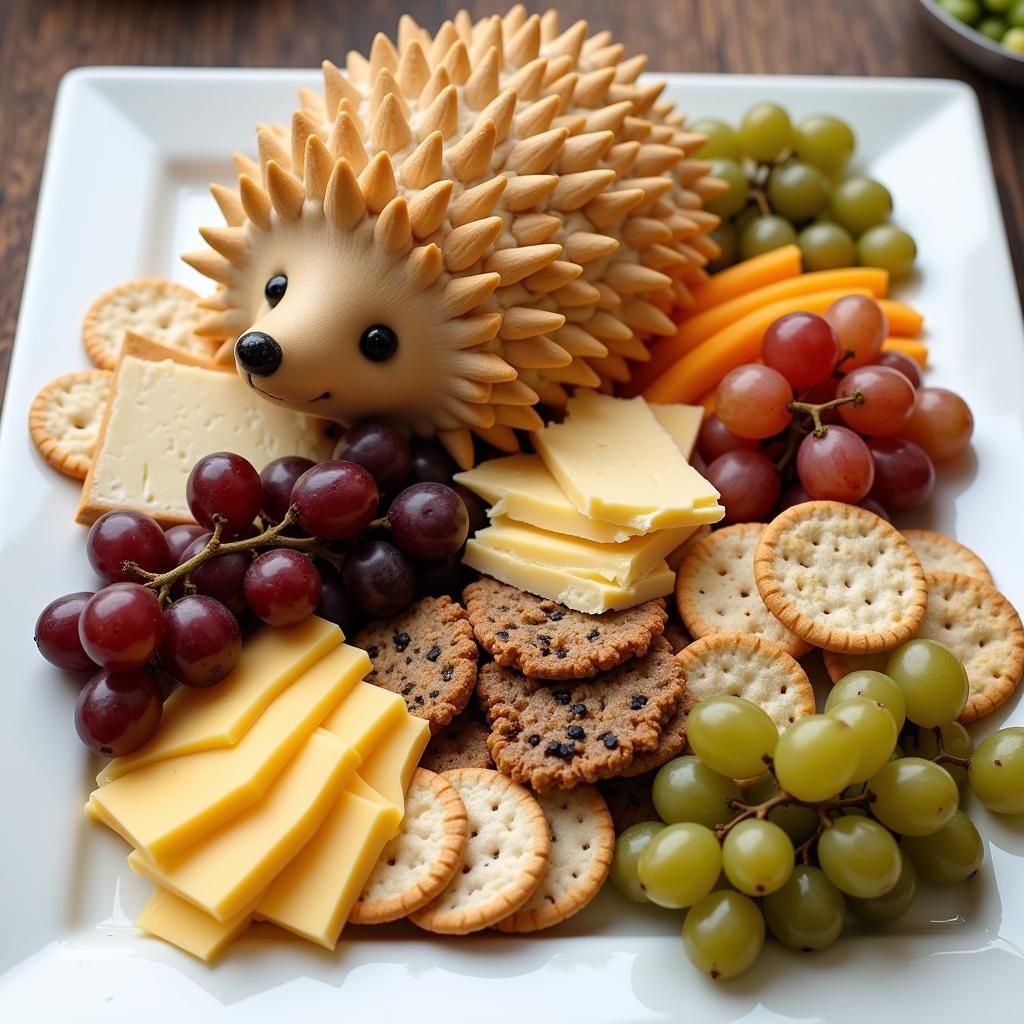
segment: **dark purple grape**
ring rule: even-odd
[[[462,591],[473,580],[475,573],[463,564],[461,552],[444,559],[419,563],[416,568],[418,593],[425,596],[436,596],[447,595],[456,600],[461,600]]]
[[[458,472],[458,468],[450,456],[436,443],[415,439],[411,444],[412,469],[410,479],[414,483],[432,482],[449,484],[454,473]]]
[[[373,478],[363,467],[343,460],[332,460],[318,465],[306,471],[295,483],[291,497],[292,503],[297,506],[299,524],[312,535],[327,540],[338,540],[353,537],[366,528],[373,519],[378,503],[379,493]]]
[[[237,532],[250,525],[258,514],[263,501],[263,491],[259,474],[247,460],[237,454],[226,452],[218,452],[202,457],[193,468],[186,483],[186,496],[189,508],[198,523],[212,529],[214,525],[214,514],[225,517],[224,529],[228,532]]]
[[[418,483],[406,488],[397,495],[390,507],[388,514],[392,539],[402,550],[417,560],[433,560],[448,557],[460,549],[468,537],[469,518],[466,506],[460,497],[451,487],[437,483]]]
[[[891,523],[891,518],[888,512],[877,500],[869,496],[857,503],[859,507],[863,508],[877,515],[886,521]]]
[[[917,508],[929,499],[934,489],[936,475],[933,462],[921,447],[908,440],[892,437],[880,437],[867,440],[867,444],[874,467],[874,482],[869,496],[894,513],[904,513]]]
[[[85,652],[97,665],[115,672],[126,672],[141,667],[153,657],[159,647],[164,631],[163,612],[155,593],[137,583],[116,583],[94,594],[85,605],[79,620],[79,635]]]
[[[276,523],[283,519],[291,503],[291,494],[295,483],[304,473],[315,465],[312,460],[298,456],[284,456],[269,463],[260,474],[263,490],[263,502],[261,513],[265,518]]]
[[[779,512],[783,511],[788,508],[798,504],[809,502],[815,500],[806,490],[801,484],[797,483],[791,486],[783,493],[779,503]]]
[[[46,660],[60,668],[80,671],[96,669],[96,665],[85,652],[79,633],[79,620],[87,602],[93,596],[93,592],[75,592],[60,597],[49,603],[38,616],[35,626],[34,637],[39,652]]]
[[[205,595],[195,595],[183,597],[165,610],[165,632],[160,651],[161,662],[164,668],[183,684],[200,687],[209,686],[222,680],[237,664],[241,651],[241,633],[236,619],[223,604]]]
[[[720,493],[720,501],[727,511],[723,523],[765,522],[779,498],[781,487],[781,478],[771,461],[761,453],[738,449],[724,452],[707,467],[706,477]]]
[[[115,673],[104,668],[92,676],[79,693],[75,710],[75,727],[82,742],[94,752],[108,756],[123,756],[139,748],[153,736],[160,722],[164,695],[161,685],[152,673],[141,669]]]
[[[348,638],[353,636],[359,627],[359,611],[345,588],[340,572],[328,566],[321,566],[320,571],[322,584],[320,600],[315,613],[322,618],[337,624]]]
[[[370,616],[383,617],[394,614],[406,607],[414,597],[416,585],[416,573],[412,561],[393,544],[382,540],[368,540],[357,544],[347,556],[342,568],[342,577],[346,590],[362,612]]]
[[[198,593],[211,597],[225,605],[232,614],[239,615],[247,609],[244,593],[244,577],[251,563],[251,557],[246,552],[234,552],[223,555],[217,555],[208,559],[192,572],[191,579]],[[179,564],[185,563],[205,548],[212,535],[208,532],[198,538],[183,552]]]
[[[409,478],[412,468],[412,456],[409,444],[402,432],[394,425],[382,420],[366,420],[352,426],[339,441],[332,457],[337,460],[345,460],[361,466],[372,475],[381,493],[393,493],[403,486]]]
[[[472,536],[489,525],[490,521],[487,512],[488,505],[478,496],[462,485],[456,484],[453,488],[462,499],[467,511],[469,523],[467,535]]]
[[[181,524],[168,528],[165,532],[170,557],[169,566],[176,566],[182,563],[184,551],[198,538],[204,536],[208,538],[212,535],[207,528],[197,524]]]
[[[94,522],[90,529],[86,544],[87,557],[94,570],[106,583],[125,582],[137,582],[141,577],[123,570],[124,561],[134,561],[144,570],[154,573],[164,572],[171,564],[167,540],[161,527],[149,516],[136,511],[125,509],[107,512]]]
[[[245,576],[244,587],[245,598],[252,611],[265,622],[276,627],[295,625],[309,617],[317,606],[321,593],[321,579],[310,557],[291,549],[277,548],[260,554],[251,564]]]

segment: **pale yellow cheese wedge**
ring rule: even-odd
[[[620,399],[588,390],[575,394],[567,404],[567,416],[563,423],[552,423],[532,435],[535,448],[568,498],[581,514],[641,532],[718,521],[726,514],[718,502],[719,494],[688,462],[642,398]]]
[[[175,946],[205,962],[211,962],[232,942],[248,928],[252,920],[252,908],[247,907],[224,921],[218,921],[195,906],[158,886],[154,890],[144,909],[134,923],[139,928]]]
[[[280,694],[234,746],[153,762],[96,789],[89,800],[95,814],[155,864],[164,864],[258,800],[314,730],[334,708],[347,704],[346,695],[373,669],[366,652],[344,644],[329,653]],[[352,721],[355,732],[362,718]]]
[[[404,722],[381,743],[358,769],[359,778],[398,809],[404,812],[404,797],[423,752],[430,738],[429,721],[408,714]]]
[[[152,762],[235,744],[275,697],[310,667],[343,642],[343,636],[337,625],[314,616],[297,625],[284,628],[264,627],[247,639],[235,669],[220,683],[208,688],[179,687],[165,702],[159,728],[151,740],[131,754],[111,760],[97,776],[97,784],[101,785]]]
[[[657,404],[649,403],[649,408],[659,423],[668,433],[687,461],[691,459],[693,452],[705,415],[705,407],[679,404]]]
[[[655,571],[670,553],[686,540],[696,528],[691,526],[659,531],[630,539],[618,544],[603,544],[546,531],[502,517],[496,517],[489,527],[477,532],[475,539],[479,544],[512,554],[524,560],[561,568],[568,568],[573,572],[627,587]]]
[[[256,898],[317,831],[352,776],[359,762],[359,755],[333,735],[317,729],[259,802],[221,827],[168,866],[158,866],[136,850],[129,855],[128,864],[137,873],[190,902],[222,922],[238,913]]]
[[[402,726],[408,714],[403,697],[393,692],[365,681],[359,683],[326,717],[321,724],[322,728],[330,732],[357,751],[364,761],[384,739]]]
[[[663,561],[653,573],[626,588],[589,576],[580,575],[568,569],[523,560],[509,553],[486,547],[473,538],[467,542],[463,561],[466,565],[510,585],[586,613],[595,614],[628,608],[652,599],[670,594],[674,588],[675,576]]]

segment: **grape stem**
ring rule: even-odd
[[[787,407],[791,412],[798,412],[811,416],[814,425],[813,432],[816,438],[824,437],[829,427],[822,423],[821,416],[823,412],[851,403],[857,405],[863,404],[864,399],[861,390],[856,390],[849,394],[841,396],[824,403],[809,403],[795,400],[790,402]]]
[[[283,532],[297,522],[298,512],[296,506],[291,506],[279,523],[269,526],[257,536],[226,542],[220,540],[226,520],[221,515],[215,515],[213,534],[205,547],[180,565],[164,573],[153,573],[143,569],[135,561],[125,560],[122,564],[123,570],[140,578],[146,587],[155,591],[161,604],[166,603],[175,585],[182,581],[187,593],[195,591],[190,577],[203,564],[214,556],[243,552],[249,552],[269,547],[286,548],[303,552],[321,559],[339,570],[345,555],[330,550],[315,537],[288,537]]]
[[[722,842],[731,829],[741,822],[752,817],[763,821],[776,807],[794,805],[811,808],[818,814],[819,823],[815,838],[826,828],[831,827],[829,812],[856,806],[864,806],[874,801],[875,797],[873,793],[866,791],[855,796],[839,797],[826,801],[817,802],[800,800],[785,792],[781,792],[759,804],[748,804],[738,800],[729,801],[730,808],[738,812],[734,818],[727,822],[716,826],[715,835]]]
[[[932,760],[936,765],[949,764],[953,764],[966,769],[970,769],[971,763],[971,759],[950,753],[945,750],[941,727],[933,727],[933,732],[936,737],[937,750],[936,755]]]

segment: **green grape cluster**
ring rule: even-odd
[[[855,150],[855,136],[847,122],[830,115],[811,115],[794,125],[784,107],[766,101],[747,110],[737,128],[719,119],[703,118],[692,123],[692,130],[706,135],[707,141],[697,156],[710,162],[712,175],[726,181],[729,189],[705,205],[724,221],[713,234],[722,251],[712,270],[794,242],[800,246],[805,271],[860,265],[883,267],[895,276],[910,271],[916,257],[916,245],[909,234],[889,222],[893,207],[892,196],[882,183],[861,175],[846,176],[845,169]]]
[[[889,654],[885,672],[856,670],[835,684],[823,712],[797,720],[780,734],[764,709],[739,697],[720,695],[700,700],[689,713],[688,736],[692,752],[663,765],[653,781],[652,799],[660,820],[636,824],[619,835],[611,875],[614,885],[630,899],[686,912],[682,933],[685,953],[698,970],[716,980],[734,977],[754,964],[768,935],[797,950],[821,949],[839,938],[849,913],[866,923],[888,923],[908,912],[920,882],[948,885],[964,882],[978,870],[985,856],[981,836],[960,806],[960,787],[968,784],[981,803],[997,813],[1024,814],[1024,727],[1005,728],[988,736],[974,749],[968,731],[956,721],[968,702],[965,669],[948,647],[931,640],[911,640]]]
[[[1012,53],[1024,55],[1024,0],[938,0],[942,7],[951,15],[995,43],[999,43]]]

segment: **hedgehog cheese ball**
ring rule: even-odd
[[[330,61],[323,62],[324,97],[304,89],[289,131],[275,124],[258,128],[258,160],[237,156],[238,190],[211,186],[228,226],[201,229],[210,249],[185,256],[190,265],[219,284],[197,333],[222,342],[218,358],[236,362],[242,381],[276,404],[345,423],[369,415],[395,416],[421,436],[436,435],[463,468],[473,465],[473,433],[505,452],[518,450],[517,429],[539,429],[538,402],[560,407],[573,387],[605,388],[629,379],[631,362],[646,360],[649,339],[675,332],[671,310],[684,307],[718,248],[707,235],[719,222],[701,204],[723,188],[692,155],[704,137],[684,131],[684,116],[660,98],[664,83],[637,83],[646,58],[623,59],[623,47],[581,21],[560,32],[556,12],[530,16],[519,6],[474,24],[464,10],[432,36],[407,16],[400,21],[397,49],[383,33],[376,36],[368,59],[350,52],[345,75]]]

